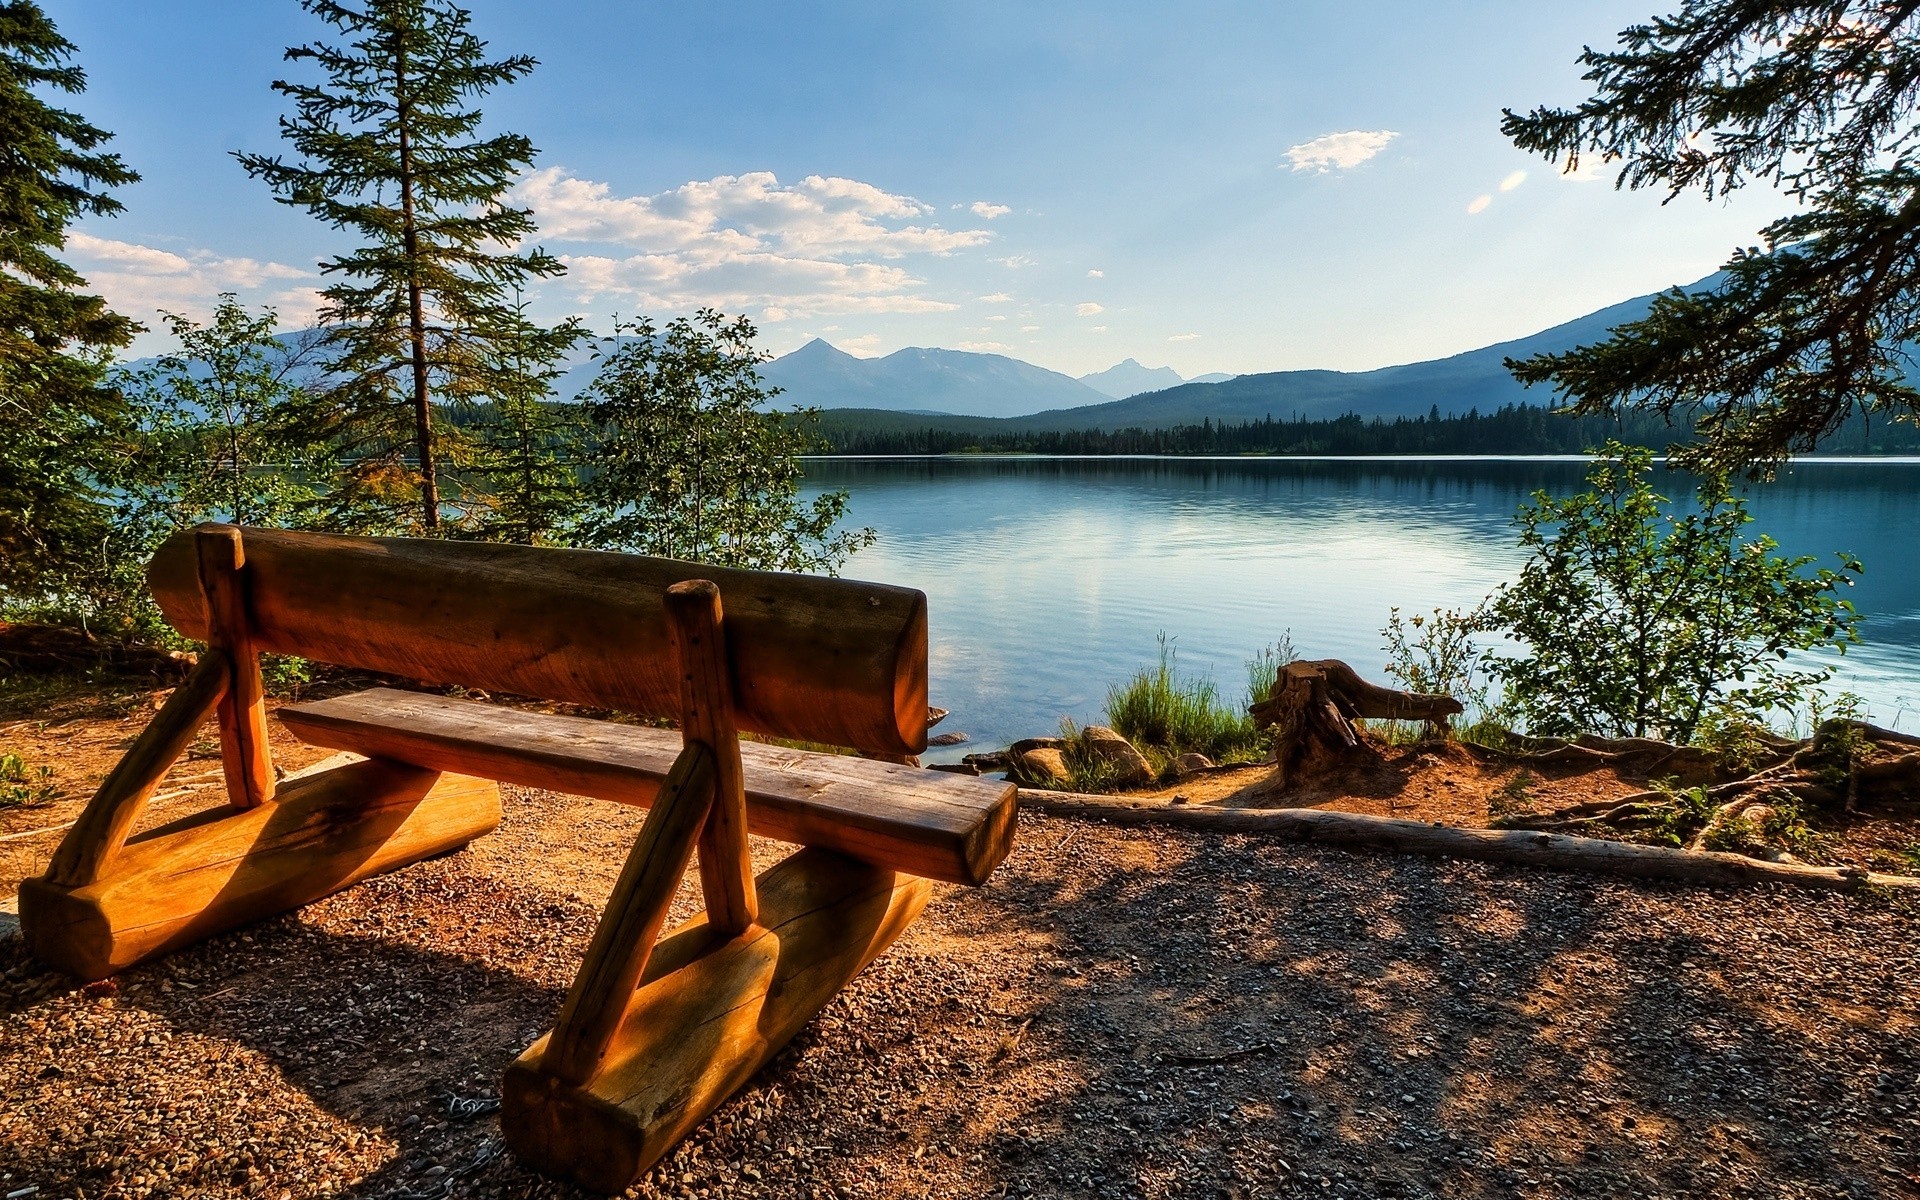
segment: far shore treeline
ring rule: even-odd
[[[1154,429],[1131,428],[1034,431],[1002,419],[926,416],[867,410],[823,410],[817,429],[830,454],[854,456],[1001,453],[1057,455],[1475,455],[1584,454],[1609,441],[1660,451],[1694,436],[1691,423],[1633,409],[1606,416],[1571,416],[1540,405],[1510,404],[1489,412],[1394,417],[1274,418],[1236,423],[1201,422]],[[1858,415],[1821,441],[1822,454],[1920,454],[1920,426]]]

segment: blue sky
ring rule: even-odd
[[[1613,190],[1610,175],[1576,182],[1513,149],[1498,133],[1500,109],[1582,98],[1574,55],[1653,13],[1653,2],[1299,3],[682,3],[474,1],[474,27],[498,53],[533,53],[540,70],[484,103],[492,124],[529,134],[542,153],[521,193],[543,223],[541,242],[573,268],[534,297],[544,314],[581,313],[603,330],[614,312],[670,315],[706,303],[753,316],[770,351],[787,352],[816,335],[863,355],[917,345],[994,350],[1077,375],[1130,357],[1190,374],[1314,367],[1360,369],[1435,357],[1530,332],[1634,295],[1707,275],[1783,204],[1760,192],[1724,203]],[[146,178],[123,193],[127,213],[79,226],[70,256],[123,311],[151,322],[156,308],[202,313],[221,289],[279,307],[290,324],[310,314],[319,260],[345,247],[339,236],[246,179],[228,152],[276,150],[280,98],[270,91],[285,46],[327,33],[292,0],[44,0],[91,77],[78,108],[117,135],[115,146]]]

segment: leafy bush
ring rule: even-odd
[[[1171,638],[1160,634],[1157,665],[1137,671],[1126,683],[1108,688],[1106,712],[1112,727],[1145,752],[1157,751],[1169,759],[1191,752],[1204,754],[1216,761],[1258,758],[1263,751],[1262,736],[1243,708],[1221,702],[1215,682],[1208,676],[1182,679],[1177,672],[1177,653]],[[1275,647],[1254,662],[1276,662],[1281,647]],[[1250,667],[1250,674],[1258,675],[1265,667]]]
[[[1835,594],[1861,566],[1843,553],[1839,569],[1807,570],[1814,559],[1776,556],[1772,539],[1741,534],[1752,518],[1723,475],[1701,477],[1693,510],[1674,514],[1649,483],[1651,452],[1610,442],[1589,467],[1589,490],[1565,500],[1540,493],[1519,512],[1520,543],[1534,554],[1515,582],[1497,591],[1486,605],[1486,627],[1506,631],[1530,652],[1518,657],[1489,656],[1486,665],[1532,733],[1552,735],[1592,732],[1688,741],[1713,710],[1759,720],[1765,713],[1796,708],[1832,672],[1784,666],[1791,653],[1827,646],[1842,652],[1857,639],[1854,608]]]

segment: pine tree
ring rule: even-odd
[[[109,311],[101,298],[84,293],[85,279],[58,257],[69,225],[81,215],[110,216],[123,208],[106,190],[138,181],[118,155],[99,150],[112,135],[41,97],[44,90],[77,94],[85,91],[85,73],[70,62],[76,50],[37,6],[25,0],[0,4],[0,432],[0,600],[77,600],[87,589],[82,579],[111,528],[93,469],[102,456],[102,443],[125,426],[126,402],[104,382],[108,355],[129,342],[139,326]]]
[[[577,454],[585,433],[577,405],[556,403],[552,397],[552,381],[564,372],[558,362],[530,363],[513,347],[495,347],[511,356],[497,371],[503,384],[476,426],[481,436],[471,469],[488,484],[489,503],[477,523],[479,537],[531,545],[565,545],[583,506]]]
[[[1912,347],[1920,338],[1920,46],[1920,5],[1866,0],[1790,3],[1785,0],[1684,0],[1678,12],[1625,30],[1613,51],[1587,50],[1578,58],[1594,94],[1575,108],[1506,112],[1502,130],[1520,147],[1576,170],[1588,155],[1617,168],[1620,187],[1662,189],[1670,199],[1695,189],[1711,200],[1753,183],[1779,190],[1795,210],[1761,230],[1761,246],[1735,251],[1717,282],[1694,294],[1676,290],[1656,298],[1647,317],[1618,327],[1606,342],[1507,364],[1523,383],[1553,385],[1577,415],[1645,408],[1669,417],[1698,415],[1696,442],[1681,451],[1689,465],[1765,472],[1788,453],[1807,450],[1844,428],[1854,410],[1920,419],[1920,392],[1909,381]]]
[[[529,139],[512,132],[481,138],[477,97],[527,75],[537,63],[525,55],[489,61],[465,11],[441,0],[366,0],[358,7],[326,0],[303,0],[304,7],[339,30],[341,45],[302,45],[287,50],[288,60],[315,63],[326,76],[322,84],[276,81],[272,88],[292,101],[295,114],[281,119],[281,132],[301,161],[239,152],[243,169],[268,183],[278,198],[364,240],[360,249],[322,263],[322,271],[341,280],[325,289],[321,317],[334,350],[330,426],[349,465],[335,491],[336,508],[390,514],[401,505],[418,508],[417,528],[432,535],[442,524],[444,458],[457,434],[435,411],[435,400],[456,405],[518,389],[516,363],[551,363],[581,336],[575,321],[543,329],[526,323],[509,299],[528,279],[561,275],[564,266],[540,249],[516,250],[537,231],[531,212],[506,204],[505,193],[535,158]]]

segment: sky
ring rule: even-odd
[[[767,351],[784,354],[817,336],[861,356],[921,345],[1002,353],[1077,376],[1130,358],[1192,374],[1314,368],[1357,370],[1433,358],[1524,335],[1630,297],[1706,276],[1785,207],[1779,196],[1754,190],[1724,202],[1614,189],[1610,172],[1570,176],[1513,148],[1499,133],[1501,110],[1582,100],[1577,53],[1654,14],[1654,0],[1539,4],[1538,0],[1133,3],[1129,0],[835,3],[472,0],[473,26],[495,55],[533,54],[538,70],[481,101],[491,129],[526,133],[541,153],[514,193],[541,224],[538,242],[570,268],[529,295],[539,316],[578,315],[605,332],[616,314],[672,317],[706,304],[752,317]],[[273,79],[313,77],[281,53],[331,30],[290,0],[42,0],[89,74],[89,91],[67,103],[104,128],[143,181],[120,192],[127,212],[75,226],[68,256],[118,309],[159,329],[159,310],[204,316],[222,290],[277,309],[288,327],[310,322],[325,260],[351,243],[242,173],[231,151],[282,152]],[[158,332],[142,336],[136,354],[166,346]]]

